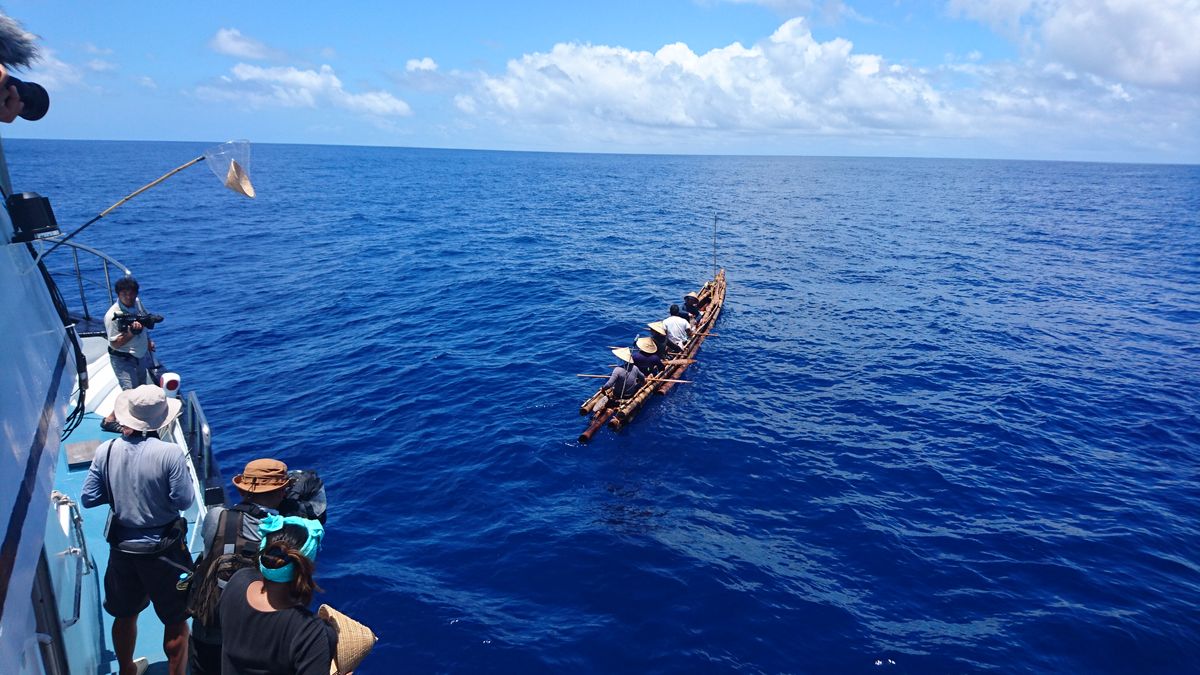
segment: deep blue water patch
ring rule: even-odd
[[[383,639],[361,672],[619,672],[1176,672],[1194,670],[1200,646],[1200,461],[1200,171],[1197,167],[953,160],[602,156],[268,145],[255,147],[251,171],[260,198],[239,200],[198,166],[117,210],[80,237],[135,268],[147,306],[168,317],[155,334],[164,358],[203,398],[227,474],[259,455],[321,470],[331,495],[330,535],[318,563],[326,601],[373,626]],[[711,274],[713,215],[719,218],[718,260],[730,277],[726,311],[685,384],[649,406],[630,429],[580,447],[578,405],[597,385],[574,374],[605,372],[610,344],[625,344]],[[82,223],[132,190],[201,152],[206,144],[18,141],[6,141],[14,188],[48,195],[63,226]]]

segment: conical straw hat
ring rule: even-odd
[[[616,348],[611,350],[614,355],[620,360],[627,363],[633,363],[631,351],[629,348],[623,347],[621,348]]]
[[[318,610],[318,617],[331,623],[336,630],[338,639],[336,653],[330,669],[330,674],[348,673],[356,669],[370,652],[378,639],[371,629],[323,603]]]
[[[231,190],[239,193],[251,198],[255,198],[255,191],[251,183],[248,175],[241,165],[235,160],[231,160],[227,174],[224,181],[224,185]]]

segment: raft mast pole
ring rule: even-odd
[[[713,225],[713,278],[716,279],[717,269],[717,226],[718,216],[714,214]]]

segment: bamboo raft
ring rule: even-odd
[[[665,368],[661,373],[647,377],[645,382],[632,397],[617,401],[611,400],[603,393],[603,387],[582,404],[579,411],[581,416],[591,415],[589,426],[579,437],[579,443],[588,443],[598,430],[607,423],[613,430],[619,431],[631,422],[653,393],[665,395],[672,389],[695,359],[697,352],[719,317],[724,302],[726,287],[725,272],[722,268],[712,280],[708,281],[697,293],[704,308],[700,321],[694,328],[693,335],[683,352],[670,358],[683,362]]]

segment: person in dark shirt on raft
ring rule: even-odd
[[[630,348],[616,348],[611,351],[623,364],[615,366],[612,373],[601,389],[608,390],[610,399],[617,400],[622,400],[633,396],[646,378],[633,362]]]
[[[646,325],[651,330],[651,338],[657,346],[656,354],[664,360],[667,356],[667,331],[664,322],[660,321],[656,321]]]
[[[693,326],[697,324],[702,314],[702,308],[699,297],[696,293],[690,292],[685,295],[683,310],[690,322]]]
[[[635,343],[636,349],[631,355],[635,366],[643,373],[647,375],[654,375],[663,371],[665,367],[663,360],[657,353],[658,346],[651,337],[639,337]]]
[[[286,674],[291,675],[329,675],[338,640],[334,629],[307,609],[314,592],[320,591],[313,577],[315,556],[325,531],[319,521],[292,516],[269,515],[261,521],[260,528],[264,538],[257,567],[241,569],[231,577],[220,599],[219,618],[223,634],[222,675]]]

